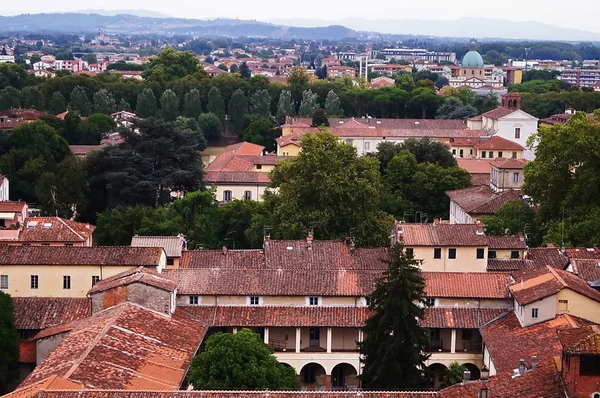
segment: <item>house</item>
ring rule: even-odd
[[[582,328],[559,330],[558,335],[562,348],[562,355],[561,359],[562,371],[562,376],[567,392],[570,397],[579,398],[583,398],[600,396],[600,327],[597,325],[589,325]]]
[[[187,250],[187,241],[183,235],[171,236],[140,236],[136,234],[136,235],[132,237],[131,246],[134,247],[161,247],[164,249],[166,256],[166,264],[167,268],[179,268],[183,251]]]
[[[0,175],[0,202],[9,201],[9,179],[5,176],[1,174]]]
[[[130,268],[142,266],[161,271],[166,267],[166,256],[162,248],[128,247],[96,247],[18,246],[0,245],[0,290],[14,297],[85,297],[89,289],[100,280],[119,273]]]
[[[462,137],[450,138],[448,144],[453,155],[456,158],[487,159],[504,158],[523,159],[525,148],[519,144],[498,136],[480,136],[478,137]]]
[[[340,78],[346,76],[348,76],[353,79],[356,77],[356,70],[354,67],[346,66],[331,66],[327,68],[327,77],[330,78]]]
[[[490,182],[491,172],[490,159],[457,158],[456,157],[457,166],[465,170],[471,175],[472,181],[472,185],[475,186],[480,185],[489,186]]]
[[[223,203],[238,199],[261,201],[266,188],[270,185],[268,172],[275,168],[283,158],[274,154],[263,155],[265,147],[247,142],[243,142],[229,146],[206,167],[204,180],[207,184],[215,186],[217,199]]]
[[[0,130],[11,130],[25,123],[29,123],[38,119],[46,113],[37,110],[31,109],[22,109],[12,108],[0,112]]]
[[[491,173],[490,187],[496,192],[500,192],[513,189],[516,190],[520,190],[524,181],[524,175],[523,171],[527,161],[523,159],[514,159],[516,158],[506,159],[498,158],[491,162],[490,161]]]
[[[500,190],[495,190],[489,186],[481,185],[468,188],[455,190],[446,192],[450,199],[450,224],[472,224],[486,217],[494,215],[501,207],[510,201],[523,200],[523,193],[519,190],[514,189]]]
[[[395,80],[390,78],[386,76],[380,76],[371,80],[369,87],[369,88],[374,89],[380,88],[383,87],[391,87],[395,86]]]

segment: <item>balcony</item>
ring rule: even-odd
[[[482,354],[483,352],[482,337],[477,329],[429,329],[430,335],[429,345],[427,349],[427,353],[434,353],[438,352],[443,353],[465,353]]]

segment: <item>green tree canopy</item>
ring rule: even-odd
[[[19,108],[20,104],[19,91],[11,86],[4,88],[0,93],[0,110],[4,110],[14,108]]]
[[[234,91],[229,102],[229,107],[228,112],[230,119],[232,125],[235,132],[239,135],[242,133],[244,125],[244,118],[248,113],[248,105],[246,97],[244,93],[241,89],[236,89],[238,90]]]
[[[82,116],[87,116],[91,113],[92,109],[88,96],[84,88],[80,86],[76,86],[72,91],[70,97],[69,106],[70,110],[75,111]]]
[[[124,99],[126,98],[121,98],[118,105],[117,110],[120,111],[132,112],[132,110],[131,105]]]
[[[314,112],[312,116],[312,121],[311,125],[314,127],[318,127],[322,126],[329,127],[330,124],[326,112],[321,108],[317,108]]]
[[[336,117],[343,116],[343,112],[341,108],[341,102],[339,96],[332,90],[330,90],[327,95],[325,103],[325,110],[326,114],[330,117]]]
[[[271,115],[270,106],[271,108],[271,97],[268,92],[269,91],[262,89],[264,90],[257,90],[251,97],[249,103],[249,107],[250,113],[253,117],[262,118],[269,118]]]
[[[206,139],[211,140],[218,140],[222,136],[223,130],[223,126],[220,119],[216,114],[210,113],[202,113],[198,119],[198,123],[200,130]]]
[[[11,296],[3,292],[0,292],[0,393],[8,393],[10,384],[18,377],[19,371],[19,335],[15,324],[14,309]]]
[[[223,118],[225,111],[225,105],[223,97],[219,88],[214,86],[209,90],[208,97],[208,104],[207,106],[208,112],[212,113],[216,115],[220,118]]]
[[[138,117],[145,118],[156,116],[157,112],[157,103],[156,98],[152,90],[147,88],[140,92],[137,98],[137,102],[136,113]]]
[[[276,149],[276,144],[274,138],[271,133],[273,126],[271,119],[260,118],[260,119],[253,119],[243,133],[243,140],[249,142],[264,146],[266,147],[267,151],[272,151]]]
[[[488,217],[484,219],[485,228],[488,235],[515,235],[518,233],[532,233],[534,228],[535,216],[534,210],[523,200],[510,201],[505,204],[497,211],[495,215]]]
[[[160,115],[164,120],[169,121],[174,121],[177,117],[179,113],[179,98],[175,92],[170,89],[166,89],[163,93],[160,98],[160,102],[161,106]]]
[[[184,108],[183,115],[187,118],[198,118],[202,112],[202,104],[199,90],[195,88],[189,92],[185,94],[184,101]]]
[[[145,80],[152,82],[157,82],[162,84],[191,75],[195,75],[199,77],[208,77],[208,74],[201,68],[199,68],[199,62],[195,54],[190,51],[178,51],[173,48],[169,47],[161,50],[156,57],[152,57],[145,70],[142,74]]]
[[[45,101],[44,97],[42,93],[38,87],[27,87],[24,91],[26,92],[25,97],[25,102],[24,104],[25,108],[40,110],[41,111],[45,109]]]
[[[261,341],[260,336],[248,329],[242,329],[235,334],[217,333],[208,338],[205,351],[201,353],[192,360],[188,376],[189,383],[193,385],[195,390],[295,390],[299,388],[299,382],[293,368],[278,363],[272,349]]]
[[[294,105],[291,92],[288,90],[281,91],[277,106],[276,119],[277,123],[281,125],[285,123],[286,116],[294,116],[295,112]]]
[[[313,113],[319,108],[318,95],[314,93],[309,89],[304,91],[302,95],[302,100],[299,108],[298,115],[304,117],[312,117]]]
[[[48,111],[55,115],[65,112],[67,110],[66,103],[64,96],[59,92],[57,91],[53,93],[47,106]]]
[[[464,372],[468,370],[465,366],[460,364],[457,362],[452,362],[446,372],[444,376],[444,383],[447,387],[463,382]]]
[[[364,366],[361,377],[366,388],[382,390],[413,389],[424,387],[423,371],[426,367],[425,362],[428,357],[425,353],[429,342],[427,331],[418,324],[424,315],[424,292],[425,284],[419,269],[421,261],[414,259],[413,255],[405,253],[401,242],[393,246],[388,258],[381,259],[387,268],[382,277],[377,281],[375,289],[368,297],[372,314],[367,320],[363,328],[366,338],[358,344]]]
[[[239,72],[242,78],[245,79],[249,79],[251,76],[251,71],[246,62],[242,62],[240,65],[239,70]]]
[[[93,96],[93,108],[95,113],[99,113],[109,115],[116,112],[117,108],[115,100],[111,93],[110,93],[105,89],[99,89]]]

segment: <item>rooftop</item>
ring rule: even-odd
[[[181,257],[185,242],[185,238],[182,236],[142,236],[136,235],[132,237],[131,246],[134,247],[162,247],[165,251],[167,257]]]
[[[93,286],[89,292],[91,294],[100,292],[117,287],[124,286],[134,283],[139,283],[154,287],[171,292],[175,290],[177,286],[177,282],[176,281],[145,267],[141,266],[139,267],[130,269],[121,273],[99,281]]]
[[[407,247],[416,246],[488,246],[488,238],[483,231],[483,225],[477,224],[451,224],[437,223],[421,224],[399,223],[397,229],[399,234],[398,238],[403,239],[404,243]]]
[[[425,279],[426,285],[425,291],[426,297],[443,298],[482,298],[505,299],[510,298],[507,288],[513,281],[509,274],[499,273],[469,273],[447,272],[423,272],[422,275]]]
[[[496,192],[488,186],[476,186],[468,188],[450,191],[445,192],[452,201],[453,201],[467,213],[478,214],[494,214],[505,204],[510,201],[522,200],[522,194],[521,190],[507,190],[500,192]]]
[[[89,299],[85,298],[55,298],[33,297],[13,297],[15,321],[17,329],[30,330],[39,330],[68,323],[88,317],[91,313],[91,308]]]
[[[27,242],[83,242],[87,241],[94,231],[96,227],[86,223],[86,224],[57,217],[30,217],[26,219],[24,227],[19,236],[19,240]]]

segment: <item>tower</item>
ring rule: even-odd
[[[520,109],[521,105],[521,98],[520,94],[516,93],[508,93],[502,96],[502,107],[514,110],[516,110]]]

